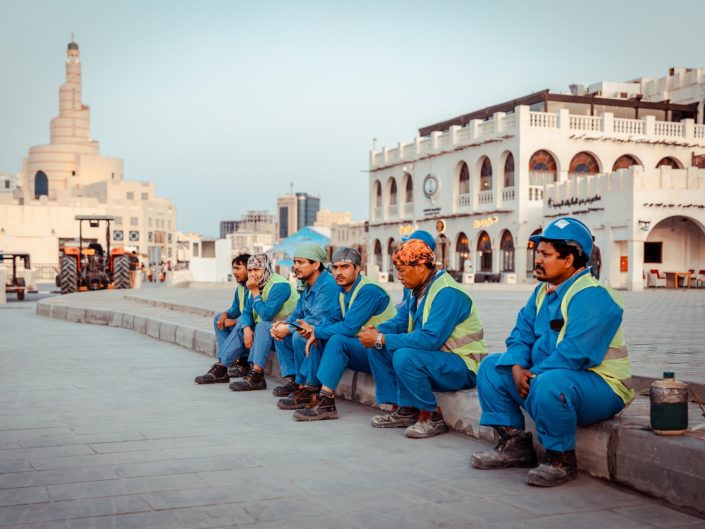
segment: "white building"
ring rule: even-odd
[[[0,172],[0,193],[13,193],[20,187],[21,179],[21,173],[17,173],[13,174],[8,173]]]
[[[326,209],[322,209],[317,212],[314,226],[317,227],[332,228],[333,225],[338,224],[348,224],[352,222],[352,213],[349,211],[337,211],[337,212]]]
[[[393,270],[391,255],[401,236],[417,227],[438,233],[437,253],[447,268],[457,271],[474,271],[476,280],[532,281],[533,251],[528,242],[529,235],[539,232],[554,216],[570,214],[588,223],[603,254],[602,279],[612,286],[638,290],[643,288],[645,272],[653,269],[674,274],[705,268],[705,171],[691,168],[705,165],[705,127],[703,120],[705,93],[705,69],[673,69],[663,79],[642,79],[626,83],[599,83],[586,90],[574,85],[570,94],[556,94],[546,90],[423,128],[415,140],[370,153],[370,185],[369,265],[378,265],[383,272]]]
[[[38,268],[41,276],[52,275],[58,266],[60,247],[78,240],[79,230],[75,215],[112,215],[116,217],[112,232],[111,246],[123,246],[138,250],[149,263],[176,259],[176,209],[170,201],[157,197],[152,183],[123,180],[123,160],[100,155],[98,142],[91,138],[89,122],[89,107],[81,101],[81,65],[78,45],[72,41],[68,46],[66,64],[66,81],[60,88],[59,115],[51,121],[49,144],[31,147],[23,163],[21,187],[13,193],[0,193],[0,248],[9,251],[30,252],[34,269]],[[106,245],[104,226],[100,228],[85,228],[83,236]]]
[[[369,223],[366,221],[353,221],[343,224],[335,224],[331,226],[330,251],[331,257],[334,250],[340,247],[351,247],[356,249],[361,253],[363,260],[363,264],[367,263],[367,256]]]

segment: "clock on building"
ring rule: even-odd
[[[423,190],[425,195],[429,198],[431,198],[437,194],[439,189],[439,181],[437,177],[432,174],[427,174],[423,182]]]

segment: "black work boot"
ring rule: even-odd
[[[247,376],[250,373],[251,367],[247,359],[248,358],[238,358],[228,369],[228,373],[229,377],[234,378],[239,378]]]
[[[550,450],[546,450],[545,454],[541,461],[541,464],[528,472],[527,480],[530,485],[545,487],[551,487],[556,486],[577,478],[577,462],[575,450],[562,452]]]
[[[286,384],[275,387],[272,392],[274,396],[281,397],[286,397],[290,395],[298,389],[298,385],[293,381],[295,380],[294,376],[288,376],[284,378]]]
[[[295,411],[293,414],[294,419],[298,421],[314,421],[330,419],[337,419],[338,416],[335,404],[335,397],[322,393],[313,396],[313,399],[302,409]]]
[[[266,381],[264,377],[264,372],[252,369],[242,380],[234,382],[229,385],[230,390],[235,391],[244,391],[263,390],[267,388]]]
[[[420,410],[414,407],[401,407],[395,406],[391,412],[387,414],[383,414],[374,416],[371,421],[372,426],[376,428],[405,428],[416,424],[419,418]]]
[[[483,469],[495,469],[511,467],[537,467],[537,457],[533,447],[532,434],[519,429],[504,427],[494,427],[498,433],[500,438],[498,443],[494,449],[490,451],[476,453],[471,456],[471,464],[474,468]]]
[[[198,384],[226,383],[229,382],[229,378],[226,367],[218,363],[212,365],[208,372],[203,375],[195,377],[194,382]]]
[[[277,408],[285,410],[295,410],[302,409],[313,400],[313,398],[318,392],[320,388],[312,388],[305,386],[297,389],[287,397],[279,400],[277,403]]]

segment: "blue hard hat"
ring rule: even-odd
[[[435,239],[432,234],[426,231],[422,230],[416,230],[407,237],[402,237],[402,243],[412,239],[420,240],[426,244],[433,251],[435,251],[436,245]]]
[[[536,244],[542,241],[557,241],[577,244],[588,258],[591,254],[593,245],[591,232],[584,223],[576,219],[569,217],[563,217],[553,221],[539,234],[530,237],[530,241]]]

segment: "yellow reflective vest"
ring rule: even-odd
[[[274,284],[285,283],[290,287],[290,295],[272,321],[280,321],[285,319],[295,308],[299,297],[297,292],[285,278],[278,274],[273,273],[265,285],[261,295],[262,300],[266,302],[269,294]],[[255,323],[258,323],[261,318],[254,309],[253,311],[254,319]]]
[[[364,323],[361,329],[371,325],[375,327],[395,317],[397,312],[395,307],[388,295],[388,304],[384,311],[378,315],[374,315]],[[350,310],[360,290],[366,285],[375,283],[364,275],[361,275],[360,280],[351,295],[349,305],[347,310]],[[339,304],[344,319],[346,312],[344,298],[344,292],[340,292],[339,297]]]
[[[620,325],[610,344],[601,364],[589,369],[597,374],[605,380],[616,394],[624,401],[625,405],[630,403],[636,395],[631,387],[631,368],[622,326]],[[564,323],[559,333],[556,344],[558,345],[564,338],[566,329],[568,325],[568,307],[572,298],[579,292],[588,288],[605,288],[613,300],[620,308],[624,308],[623,302],[620,295],[614,290],[600,284],[591,274],[585,274],[580,277],[568,288],[561,301],[560,309]],[[536,313],[538,313],[546,296],[545,283],[541,283],[536,296]]]
[[[451,334],[441,348],[442,351],[450,352],[456,354],[462,358],[470,371],[477,373],[481,361],[487,354],[483,328],[475,304],[467,291],[448,274],[444,271],[441,276],[435,279],[428,290],[422,314],[422,326],[426,323],[436,296],[443,288],[452,288],[464,294],[471,301],[471,311],[468,317],[456,325]],[[413,331],[413,319],[409,313],[408,333]]]

